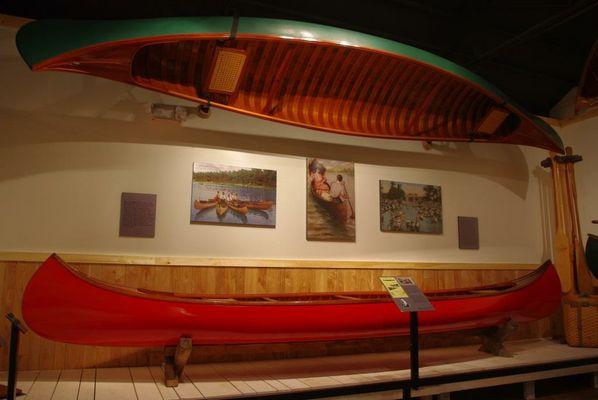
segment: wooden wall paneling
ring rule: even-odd
[[[0,301],[0,318],[4,318],[4,315],[8,312],[7,307],[10,303],[8,301],[8,292],[10,275],[9,274],[9,262],[0,262],[0,293],[2,297]],[[0,337],[4,339],[8,344],[9,336],[9,325],[3,321],[0,325]],[[0,347],[0,351],[3,349]]]
[[[81,254],[75,253],[60,253],[61,258],[68,263],[75,265],[87,264],[114,265],[164,266],[168,267],[181,266],[206,267],[257,268],[340,269],[360,270],[365,269],[387,269],[406,270],[410,269],[427,270],[483,270],[488,269],[495,270],[535,270],[539,264],[521,263],[469,263],[423,262],[369,261],[304,260],[290,259],[209,258],[193,257],[134,255]],[[47,252],[10,252],[0,251],[0,261],[11,262],[43,262],[51,254]]]
[[[216,268],[212,267],[203,268],[202,266],[198,275],[199,287],[206,293],[216,293],[218,285],[223,284],[216,281]],[[180,279],[180,274],[185,271],[178,269],[175,271],[177,275],[173,275],[176,277],[174,284],[176,284],[176,280]]]
[[[442,271],[442,279],[438,279],[437,282],[437,288],[440,290],[453,288],[458,287],[456,273],[456,271],[450,270],[448,271]]]
[[[423,276],[421,281],[420,286],[424,291],[435,290],[438,288],[438,280],[439,272],[434,270],[425,270],[421,272]]]
[[[312,291],[343,291],[368,290],[368,281],[364,272],[365,271],[353,271],[349,270],[329,271],[323,269],[321,270],[316,270],[316,274],[312,278],[315,285]]]
[[[468,271],[459,270],[456,275],[457,281],[457,287],[474,287],[482,284],[483,280],[482,279],[482,275],[481,271],[476,271],[478,272],[473,274]]]
[[[14,304],[11,294],[11,288],[13,284],[13,281],[16,277],[14,270],[16,267],[14,263],[6,262],[0,262],[0,294],[2,297],[0,301],[0,325],[0,335],[6,342],[8,346],[10,331],[10,326],[3,317],[10,311],[15,311],[8,308]],[[3,365],[7,362],[3,361],[7,358],[6,346],[0,346],[0,353],[2,357],[0,360],[0,365]],[[22,354],[21,359],[22,361]]]
[[[47,369],[54,369],[54,357],[53,350],[56,346],[56,343],[47,343],[47,345],[43,345],[40,337],[32,334],[31,330],[28,334],[22,335],[20,343],[21,353],[20,351],[21,364],[30,365],[29,369],[40,369],[42,364],[41,360],[44,360]],[[7,310],[12,312],[21,320],[23,320],[21,309],[22,295],[27,282],[36,270],[37,266],[29,263],[15,263],[8,270],[7,275],[10,286],[9,291],[9,295],[6,301]]]

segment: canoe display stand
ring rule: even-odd
[[[518,326],[517,322],[510,319],[505,323],[497,327],[492,327],[484,329],[480,335],[482,340],[482,344],[479,350],[496,356],[507,357],[513,357],[512,353],[506,350],[504,343],[509,336],[517,330]]]
[[[192,340],[190,337],[180,336],[177,346],[166,346],[164,349],[164,358],[163,365],[165,386],[170,387],[177,387],[185,366],[190,358],[192,350]]]

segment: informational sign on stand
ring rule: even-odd
[[[379,277],[382,283],[401,311],[406,312],[431,311],[435,310],[433,306],[422,291],[410,277]]]
[[[435,309],[425,295],[410,277],[379,277],[382,283],[402,313],[403,312],[409,312],[409,318],[410,354],[411,374],[410,385],[403,388],[403,400],[411,400],[411,390],[419,388],[419,323],[418,312],[423,311],[434,311]]]

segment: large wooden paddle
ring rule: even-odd
[[[561,180],[560,169],[560,165],[554,161],[554,154],[551,152],[551,166],[554,188],[554,200],[556,215],[556,225],[554,241],[554,261],[561,283],[561,289],[564,294],[569,293],[572,288],[572,277],[573,269],[572,256],[573,252],[569,238],[566,232],[566,215],[563,202]]]
[[[579,215],[577,205],[577,197],[573,161],[565,162],[567,190],[573,241],[573,247],[575,263],[575,284],[580,294],[593,294],[593,280],[595,280],[589,269],[583,247],[581,236],[581,230],[579,220]],[[572,157],[572,151],[571,147],[566,147],[566,153],[568,157]]]

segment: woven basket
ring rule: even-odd
[[[572,346],[583,347],[598,347],[598,296],[582,297],[576,294],[567,294],[563,299],[563,313],[565,336],[567,343]]]

